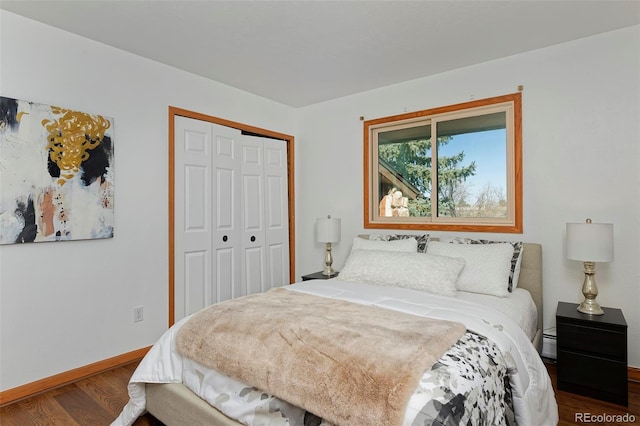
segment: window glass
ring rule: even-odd
[[[464,217],[507,218],[507,166],[506,114],[501,112],[470,117],[437,122],[437,154],[438,158],[437,183],[438,192],[437,216]]]
[[[431,216],[431,207],[429,202],[431,187],[431,125],[419,123],[415,125],[378,133],[378,182],[379,216],[386,217]]]

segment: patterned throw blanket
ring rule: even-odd
[[[424,371],[430,368],[465,332],[465,326],[456,322],[437,320],[359,304],[280,289],[274,289],[269,292],[251,295],[213,305],[194,315],[180,330],[177,337],[177,349],[182,355],[276,396],[334,423],[342,425],[400,425],[409,399]]]

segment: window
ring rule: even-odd
[[[364,228],[522,233],[522,170],[521,93],[507,95],[422,111],[364,121],[364,168],[365,172],[364,193]]]

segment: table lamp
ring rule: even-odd
[[[595,262],[609,262],[613,260],[613,224],[603,223],[592,223],[591,219],[587,219],[585,223],[566,223],[567,258],[584,262],[584,272],[585,276],[582,288],[582,292],[585,298],[577,309],[579,312],[591,315],[600,315],[605,314],[596,300],[598,291],[595,279]]]
[[[341,236],[341,219],[337,218],[332,218],[330,215],[325,218],[318,218],[316,226],[317,228],[317,242],[326,243],[325,266],[323,271],[323,275],[331,276],[336,274],[332,267],[332,263],[333,261],[331,252],[332,248],[332,243],[339,243]]]

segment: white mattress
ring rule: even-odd
[[[517,288],[506,297],[498,297],[489,295],[459,291],[457,297],[464,300],[477,303],[496,310],[504,314],[513,320],[525,333],[530,340],[533,340],[537,330],[537,308],[528,290]]]

